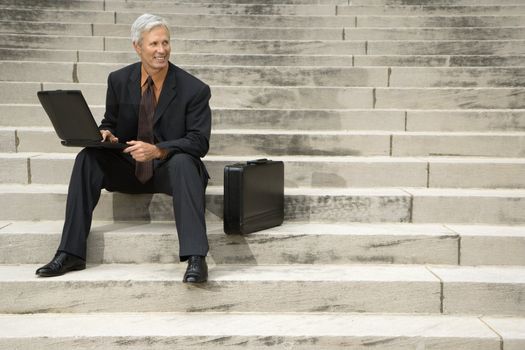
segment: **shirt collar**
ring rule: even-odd
[[[169,66],[166,66],[166,67],[152,75],[151,76],[155,86],[155,90],[160,91],[162,88],[163,83],[167,75]],[[141,88],[145,84],[148,77],[148,74],[145,69],[143,65],[141,65]]]

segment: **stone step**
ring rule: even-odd
[[[521,55],[393,55],[288,55],[262,54],[256,55],[234,54],[196,54],[172,52],[171,57],[172,61],[179,65],[210,65],[243,66],[311,66],[322,67],[329,66],[333,67],[342,66],[382,66],[389,67],[393,66],[418,67],[465,67],[474,66],[478,67],[525,66],[525,56]],[[129,51],[88,51],[64,50],[0,48],[0,56],[3,60],[20,61],[69,62],[104,63],[118,63],[122,64],[136,62],[138,58],[135,52]]]
[[[213,108],[213,130],[240,128],[253,129],[268,129],[327,130],[390,130],[405,131],[405,112],[397,110],[372,110],[368,109],[326,110],[254,109],[240,109]],[[456,120],[454,127],[465,121],[461,125],[465,128],[485,122],[486,126],[479,125],[481,131],[489,131],[489,125],[493,128],[508,131],[525,129],[525,110],[512,111],[503,110],[499,111],[472,112],[454,111],[448,111],[440,117],[440,113],[436,112],[428,118],[437,119],[448,117],[446,126],[451,127],[452,120]],[[45,112],[40,104],[0,104],[0,126],[52,126]],[[422,118],[428,114],[423,111],[414,111],[414,121],[410,120],[414,129],[421,128],[430,123]],[[90,108],[97,122],[101,120],[105,110],[105,106],[91,104]],[[323,125],[319,124],[319,119],[323,119]],[[476,118],[480,120],[475,123]]]
[[[471,28],[360,28],[343,27],[343,31],[339,28],[297,28],[291,27],[287,28],[255,27],[171,27],[171,33],[174,38],[189,39],[225,39],[288,40],[396,40],[464,40],[525,39],[525,27],[507,27],[489,28],[485,27]],[[129,25],[125,24],[118,25],[114,24],[94,24],[93,29],[94,35],[107,36],[118,36],[129,37]]]
[[[455,6],[478,5],[522,5],[521,0],[415,0],[316,0],[221,0],[221,4],[242,4],[287,5],[342,5],[365,6],[398,6],[417,5],[426,6],[430,5],[439,6]],[[72,1],[58,0],[1,0],[0,6],[7,7],[53,8],[86,9],[104,10],[104,3],[111,3],[117,6],[124,6],[123,2],[130,4],[148,4],[148,1],[126,0],[114,0],[108,1],[98,0],[91,0],[87,1],[79,0]],[[176,0],[169,3],[172,4],[183,4],[188,2],[185,0]],[[196,0],[192,3],[201,3],[210,4],[209,0]],[[158,3],[166,2],[166,0],[157,2]]]
[[[57,8],[98,9],[103,10],[105,7],[105,3],[113,3],[118,6],[121,2],[143,4],[148,2],[143,1],[115,0],[106,1],[102,0],[87,0],[89,1],[77,0],[72,1],[62,0],[57,1],[49,0],[40,0],[36,1],[32,0],[0,0],[0,6],[13,6],[36,8]],[[250,4],[279,5],[325,5],[348,4],[348,0],[261,0],[256,1],[252,0],[221,0],[220,4]],[[169,3],[172,4],[185,4],[189,2],[186,0],[175,0]],[[196,0],[192,3],[199,3],[210,4],[210,0]],[[503,0],[508,2],[509,0]]]
[[[328,108],[335,109],[358,108],[373,108],[373,88],[337,88],[303,87],[241,87],[211,86],[213,96],[210,103],[213,108],[246,108],[255,109],[259,108],[288,109],[292,108],[311,109],[323,109]],[[0,95],[0,103],[19,104],[39,104],[36,93],[41,90],[70,89],[82,90],[83,94],[90,105],[105,105],[106,84],[60,83],[0,82],[0,90],[7,93]],[[502,104],[507,100],[500,95],[497,102]],[[494,94],[490,88],[490,95]],[[514,100],[513,94],[509,98]]]
[[[350,5],[365,6],[363,5],[376,6],[389,6],[412,5],[410,6],[418,5],[427,6],[431,5],[436,6],[457,6],[492,5],[523,5],[522,0],[349,0]],[[221,0],[225,2],[234,0]],[[238,0],[244,2],[250,0]]]
[[[525,92],[523,89],[501,88],[495,88],[491,89],[483,88],[425,88],[421,89],[415,88],[378,88],[374,90],[374,108],[385,109],[421,109],[428,110],[451,109],[519,109],[525,108],[525,103],[522,103]]]
[[[171,57],[176,64],[213,65],[264,66],[385,66],[507,66],[525,66],[525,56],[521,55],[510,56],[506,55],[450,55],[375,55],[285,55],[263,54],[255,55],[233,54],[190,54],[172,53]],[[135,52],[117,51],[117,52],[78,51],[78,62],[105,63],[131,63],[137,61],[137,56]],[[46,61],[60,61],[65,60],[60,54],[51,54],[51,51],[39,50],[23,50],[24,54],[18,49],[0,49],[0,54],[4,54],[6,60],[14,59],[19,60]],[[75,62],[74,58],[66,61]],[[66,57],[72,54],[67,52]]]
[[[498,350],[504,341],[506,350],[517,350],[525,347],[525,337],[523,333],[525,322],[522,318],[507,318],[463,316],[353,314],[327,315],[315,313],[307,314],[273,314],[197,313],[135,313],[4,315],[0,316],[0,346],[12,349],[29,349],[37,347],[43,350],[55,349],[104,350],[122,349],[122,344],[132,344],[134,349],[154,348],[160,350],[182,348],[207,350],[242,349],[262,349],[266,347],[305,350],[338,350],[352,348],[368,348],[371,343],[376,350],[427,349]]]
[[[445,54],[454,55],[489,55],[497,54],[522,55],[525,51],[521,46],[525,41],[517,40],[503,40],[469,41],[465,40],[461,41],[448,40],[438,41],[378,41],[367,41],[366,50],[366,54],[373,55],[441,55]]]
[[[469,189],[397,188],[321,188],[285,188],[285,217],[286,221],[329,222],[373,222],[454,223],[477,224],[516,225],[525,223],[522,213],[525,208],[525,191],[520,189]],[[38,185],[0,184],[0,200],[11,205],[0,212],[0,220],[58,220],[63,219],[67,189],[67,185]],[[100,201],[94,213],[95,220],[162,220],[173,220],[171,197],[161,194],[132,196],[119,193],[103,192]],[[211,220],[222,216],[222,186],[209,186],[207,190],[207,215]]]
[[[525,51],[525,40],[446,40],[440,41],[418,40],[381,41],[345,40],[338,41],[306,40],[227,40],[173,39],[172,46],[174,51],[185,53],[232,54],[247,54],[258,55],[262,54],[301,55],[317,55],[321,53],[331,55],[445,55],[523,55]],[[104,50],[113,51],[126,51],[130,49],[130,40],[126,38],[110,37],[64,36],[12,34],[4,34],[0,41],[0,46],[8,48],[51,49],[57,48],[61,49],[74,50],[78,49],[100,51]]]
[[[525,110],[521,109],[511,110],[507,109],[497,110],[402,110],[354,109],[337,110],[333,109],[319,110],[289,109],[245,109],[213,108],[213,130],[234,129],[297,130],[357,130],[431,132],[480,132],[525,131]],[[40,104],[0,104],[0,126],[17,127],[40,126],[51,127],[51,123]],[[105,107],[101,105],[90,105],[91,110],[98,123],[102,119]],[[324,120],[321,125],[318,120]]]
[[[88,23],[115,23],[116,14],[114,12],[98,10],[100,11],[88,10],[64,10],[58,11],[51,9],[47,10],[35,8],[19,8],[14,6],[12,7],[5,7],[1,8],[2,14],[2,20],[9,21],[34,21],[51,22]],[[64,2],[70,4],[71,7],[76,5],[70,2]],[[91,1],[89,0],[85,2],[87,3]]]
[[[211,85],[258,86],[262,85],[291,86],[387,86],[388,80],[388,68],[376,67],[371,68],[351,67],[255,67],[201,66],[181,66],[186,70]],[[109,72],[122,68],[123,64],[65,63],[0,61],[0,75],[4,81],[42,81],[96,83],[106,83]],[[518,85],[522,69],[525,73],[525,68],[491,68],[486,70],[488,74],[499,75],[501,80],[508,79],[516,79],[509,82]],[[450,75],[458,74],[451,71]],[[455,68],[459,71],[464,68]],[[473,71],[474,76],[477,71]]]
[[[301,265],[290,266],[216,265],[210,267],[209,282],[200,288],[193,288],[181,282],[185,264],[103,264],[89,265],[86,270],[51,279],[37,279],[33,273],[40,265],[0,265],[0,295],[5,302],[0,307],[1,313],[62,312],[186,312],[190,311],[267,312],[317,312],[340,313],[352,312],[499,315],[524,316],[525,306],[521,299],[525,286],[525,267],[439,267],[416,265]],[[82,302],[78,301],[78,290],[82,290]],[[197,298],[199,305],[192,303]]]
[[[281,67],[277,66],[269,67],[197,66],[191,65],[181,67],[211,85],[256,86],[287,86],[370,87],[510,87],[525,86],[525,67],[448,67],[444,68],[428,67],[423,68],[411,67]],[[61,82],[104,83],[109,73],[122,67],[122,64],[37,62],[0,61],[0,74],[4,81],[40,81]]]
[[[521,55],[525,53],[525,40],[446,40],[440,41],[418,40],[401,40],[397,41],[387,40],[365,41],[361,40],[323,41],[290,41],[259,40],[255,41],[243,40],[208,40],[176,39],[172,41],[173,50],[181,52],[193,53],[280,54],[297,54],[306,55],[322,53],[332,55],[368,54],[373,55]],[[122,51],[129,50],[130,40],[125,38],[111,37],[104,38],[105,50],[114,51]],[[31,48],[48,48],[55,43],[51,39],[49,44],[39,38],[24,35],[19,37],[20,45],[26,45]],[[15,42],[9,47],[21,47]],[[6,35],[4,40],[8,40],[10,35]]]
[[[496,15],[492,16],[486,15],[478,16],[474,15],[438,16],[429,16],[431,15],[419,16],[356,16],[355,27],[444,27],[509,27],[514,26],[519,27],[523,27],[523,16],[515,14],[511,16],[500,16]]]
[[[317,15],[303,16],[249,15],[213,15],[185,13],[179,14],[163,11],[163,16],[171,23],[180,26],[211,26],[228,27],[232,26],[249,27],[255,26],[262,27],[333,27],[337,28],[344,27],[503,27],[514,26],[523,27],[523,15],[515,13],[508,15],[470,15],[438,16],[434,15],[416,16],[373,16],[368,15],[346,16],[321,16]],[[130,25],[141,13],[77,10],[73,11],[63,10],[58,14],[53,10],[35,9],[3,8],[2,12],[4,21],[32,21],[68,23],[104,23],[109,24],[114,23]]]
[[[518,158],[503,159],[499,158],[451,158],[445,157],[417,158],[367,157],[305,157],[291,156],[281,157],[273,156],[272,160],[282,160],[285,164],[285,187],[340,187],[344,188],[359,187],[398,187],[402,186],[440,188],[525,188],[525,161]],[[0,153],[0,183],[39,184],[69,184],[70,173],[74,162],[75,154],[59,153]],[[209,156],[204,159],[211,177],[209,185],[223,186],[223,170],[225,165],[263,157],[244,155],[240,156]]]
[[[459,133],[363,131],[294,131],[272,130],[252,130],[248,129],[230,130],[214,130],[211,140],[209,155],[225,155],[244,156],[248,155],[275,156],[301,155],[314,156],[393,156],[397,157],[412,156],[464,156],[487,157],[520,157],[524,155],[525,134],[520,132],[484,133]],[[77,152],[78,148],[69,148],[62,146],[53,129],[44,127],[22,127],[18,128],[4,127],[0,129],[2,137],[2,145],[0,152]]]
[[[216,130],[211,138],[209,155],[219,155],[228,154],[241,156],[248,154],[273,155],[390,155],[391,137],[389,133],[381,132],[317,132],[311,131],[293,132],[265,130]],[[18,128],[14,130],[10,128],[1,128],[0,134],[7,135],[3,139],[7,146],[2,152],[77,152],[79,148],[66,148],[62,146],[54,131],[50,128]],[[500,142],[499,149],[493,145],[489,148],[493,154],[500,152],[503,157],[507,152],[518,153],[522,149],[515,149],[515,144],[525,135],[515,136],[514,141],[506,135],[502,135],[506,142]],[[486,142],[487,138],[482,135],[478,138],[480,143]],[[498,142],[498,138],[493,137],[487,140]],[[459,145],[460,150],[466,147]],[[474,149],[475,145],[467,146]],[[16,149],[11,147],[16,144]],[[404,151],[400,150],[399,155]]]
[[[337,220],[349,222],[408,222],[410,218],[410,195],[402,190],[386,188],[366,189],[340,189],[322,188],[314,189],[286,188],[285,204],[286,208],[285,213],[286,220],[295,221],[330,221]],[[0,220],[58,220],[63,219],[67,189],[67,185],[26,185],[0,184],[0,197],[13,205],[0,213]],[[104,192],[94,214],[95,220],[162,220],[173,220],[172,203],[171,197],[162,194],[134,196],[131,202],[129,195]],[[207,217],[211,220],[215,220],[223,215],[222,200],[223,190],[222,186],[208,186],[207,193]],[[36,197],[40,199],[36,202],[44,205],[34,205]],[[21,207],[28,209],[20,211]]]
[[[525,110],[489,110],[485,111],[479,110],[445,110],[441,111],[437,110],[432,111],[414,110],[408,110],[406,116],[406,131],[439,131],[443,132],[474,131],[521,131],[525,129]]]
[[[210,104],[212,108],[257,109],[396,109],[404,110],[413,109],[421,110],[479,109],[525,109],[525,89],[521,88],[391,88],[339,87],[280,87],[268,86],[262,87],[252,86],[248,87],[230,86],[211,86],[212,92],[212,98]],[[0,90],[5,91],[0,97],[0,104],[39,104],[36,93],[41,90],[70,89],[81,90],[89,105],[105,105],[106,84],[84,83],[60,83],[0,82]]]
[[[84,50],[104,50],[104,37],[82,36],[38,35],[4,34],[0,40],[0,46],[6,48],[24,48],[24,47],[36,49],[53,49],[55,48],[71,50],[82,48]]]
[[[242,236],[224,234],[221,222],[210,221],[207,226],[210,245],[209,262],[216,264],[240,264],[251,265],[316,264],[385,263],[394,264],[489,265],[525,265],[525,228],[521,226],[505,226],[406,224],[345,224],[285,223],[281,226]],[[88,243],[88,263],[175,263],[179,261],[177,253],[178,241],[174,223],[162,222],[145,223],[133,222],[94,222]],[[46,264],[56,251],[62,230],[63,221],[0,221],[0,264]]]
[[[193,14],[232,15],[261,15],[284,16],[303,16],[307,15],[326,16],[335,16],[338,10],[336,5],[330,5],[314,4],[316,5],[303,4],[293,5],[273,4],[269,6],[266,4],[205,4],[188,2],[179,4],[166,1],[162,2],[158,1],[153,2],[147,1],[135,1],[131,2],[113,1],[109,1],[105,3],[105,11],[141,13],[148,12],[165,12],[182,14],[186,13]],[[373,7],[364,6],[361,11],[364,13],[375,13],[376,9]],[[497,11],[494,5],[494,9],[490,13],[503,14],[509,13],[503,9]]]
[[[171,38],[184,39],[229,39],[270,40],[343,40],[343,28],[337,28],[268,28],[246,27],[208,27],[170,26]],[[108,24],[70,23],[16,22],[0,21],[0,32],[7,33],[34,34],[90,36],[112,36],[130,38],[130,24]],[[494,38],[522,39],[525,35],[521,36],[519,30],[498,31],[492,30]],[[486,34],[490,35],[490,27]]]
[[[493,67],[481,68],[431,68],[397,67],[389,69],[376,67],[372,68],[350,67],[264,67],[182,66],[186,70],[210,84],[215,85],[255,86],[259,85],[294,86],[360,86],[383,87],[387,86],[398,87],[473,87],[502,87],[525,86],[525,67],[507,68],[497,68]],[[106,81],[109,73],[114,70],[118,69],[121,65],[107,65],[83,63],[77,63],[76,68],[76,75],[78,82],[99,83]],[[15,62],[9,63],[0,61],[0,72],[4,73],[3,65],[7,65],[4,80],[23,78],[26,73],[21,73],[11,77],[7,72],[16,72],[24,67],[24,63]],[[33,68],[24,70],[31,72],[39,67],[34,64]],[[28,77],[30,79],[38,74],[38,70]],[[56,69],[53,65],[45,71]],[[64,67],[56,67],[62,72]],[[46,76],[42,81],[49,81]]]
[[[500,27],[496,28],[482,27],[456,27],[448,28],[444,27],[426,28],[354,28],[344,27],[344,39],[347,40],[492,40],[499,39],[522,39],[525,35],[525,27]]]
[[[197,14],[205,14],[214,15],[218,14],[227,15],[278,15],[282,16],[305,15],[336,15],[336,5],[313,4],[274,4],[270,5],[264,4],[229,4],[225,3],[217,4],[209,4],[185,2],[161,2],[157,1],[153,2],[149,1],[144,2],[138,1],[129,2],[119,1],[106,1],[93,3],[87,2],[86,6],[80,2],[80,9],[89,11],[94,10],[103,10],[106,12],[130,12],[137,13],[152,12],[159,13],[167,10],[171,13],[184,14],[184,13]],[[36,9],[69,10],[74,9],[74,4],[61,2],[55,3],[46,2],[47,4],[37,3],[34,5],[30,3],[26,4],[22,4],[21,8]],[[367,13],[376,13],[375,7],[362,6],[360,12]],[[8,8],[19,8],[18,4],[12,4],[2,5],[0,2],[0,6]]]
[[[291,5],[273,4],[269,6],[265,4],[209,4],[137,1],[129,2],[115,1],[103,2],[103,9],[100,8],[100,2],[94,3],[80,3],[81,9],[94,10],[102,10],[114,12],[161,12],[167,9],[172,13],[247,15],[278,15],[282,16],[299,15],[339,15],[343,16],[356,15],[387,15],[391,16],[410,15],[459,15],[463,14],[476,15],[506,15],[525,14],[525,7],[521,5],[488,5],[466,6],[439,6],[403,5],[399,6],[393,5],[386,6],[348,5],[311,5],[307,4]],[[75,8],[67,2],[64,8],[60,2],[55,4],[52,9],[70,10]],[[18,8],[19,5],[8,4],[3,7],[11,7]],[[36,6],[28,4],[31,9],[39,7],[37,2]]]
[[[291,264],[332,264],[336,265],[353,263],[438,264],[456,265],[463,255],[479,263],[485,258],[468,249],[479,246],[480,252],[486,252],[489,248],[488,244],[496,242],[500,248],[513,248],[508,252],[519,252],[519,248],[524,246],[525,238],[516,227],[514,237],[510,228],[502,227],[500,231],[493,229],[493,235],[477,236],[466,241],[465,252],[459,252],[459,242],[463,237],[442,225],[386,224],[382,225],[362,224],[345,225],[337,224],[300,224],[286,223],[282,226],[243,236],[224,234],[222,224],[212,222],[207,224],[210,244],[208,262],[218,264],[274,265]],[[179,261],[177,253],[178,241],[174,223],[132,223],[94,222],[88,243],[88,263],[175,263]],[[46,264],[56,251],[62,230],[63,221],[42,221],[38,222],[3,222],[0,231],[0,264]],[[525,259],[519,254],[492,254],[489,261],[509,265],[524,265]]]
[[[20,8],[39,9],[62,10],[96,10],[101,11],[105,10],[104,7],[104,0],[75,0],[71,1],[63,0],[57,0],[53,1],[45,0],[0,0],[0,7],[7,8]]]
[[[525,86],[525,68],[518,67],[514,68],[502,67],[497,68],[493,67],[480,68],[476,67],[462,68],[441,68],[427,67],[423,68],[413,67],[394,67],[389,69],[389,75],[388,86],[397,87],[488,87],[499,87]]]
[[[525,39],[525,27],[504,27],[492,28],[488,27],[446,28],[356,28],[349,27],[342,28],[307,28],[281,27],[277,28],[265,27],[210,27],[188,26],[170,26],[172,38],[185,39],[214,39],[297,40],[415,40],[474,40]],[[7,33],[59,35],[90,36],[100,36],[129,37],[130,26],[126,24],[104,24],[41,22],[0,21],[0,32]]]
[[[337,5],[337,15],[343,16],[360,15],[374,15],[397,16],[419,16],[458,15],[521,15],[525,14],[525,7],[523,3],[519,5],[487,5],[465,6],[423,6],[417,5],[385,6],[367,6],[345,5]]]

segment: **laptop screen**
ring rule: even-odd
[[[44,109],[49,117],[56,132],[59,138],[63,140],[79,140],[100,141],[102,138],[97,125],[91,112],[80,90],[54,90],[52,91],[39,91],[37,95]]]

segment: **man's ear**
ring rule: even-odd
[[[136,42],[132,42],[133,46],[135,50],[138,55],[141,55],[142,50],[140,44],[139,46]]]

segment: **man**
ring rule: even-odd
[[[208,251],[205,218],[205,191],[209,177],[201,158],[208,152],[211,126],[211,113],[209,105],[211,94],[208,86],[196,78],[169,62],[170,50],[170,35],[167,23],[163,18],[145,13],[133,23],[131,30],[133,46],[141,61],[111,73],[108,78],[105,114],[100,127],[103,139],[110,142],[120,142],[129,145],[123,152],[106,149],[86,148],[79,153],[75,161],[68,192],[65,219],[61,242],[55,256],[51,262],[37,270],[36,274],[42,277],[58,276],[70,271],[85,269],[86,243],[91,225],[93,211],[100,197],[101,189],[130,193],[164,193],[172,195],[179,243],[180,261],[188,261],[188,266],[183,278],[183,282],[198,283],[207,281],[208,270],[205,258]]]

